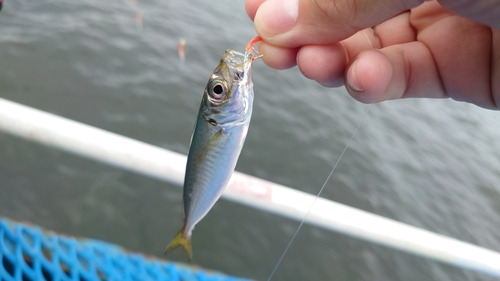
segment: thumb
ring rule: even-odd
[[[331,44],[344,39],[365,28],[374,26],[404,11],[417,6],[424,0],[297,0],[267,0],[260,5],[254,19],[255,28],[260,37],[269,43],[278,46],[291,48],[311,44]]]

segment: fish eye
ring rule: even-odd
[[[216,84],[213,88],[213,93],[217,95],[221,95],[223,92],[223,86],[220,84]]]
[[[218,100],[222,100],[227,89],[226,85],[223,82],[215,81],[209,86],[209,94],[213,99]]]

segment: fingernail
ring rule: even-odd
[[[258,32],[263,35],[272,36],[288,31],[294,26],[298,15],[298,0],[268,0],[261,4],[254,19],[255,26]]]
[[[363,92],[365,90],[363,89],[362,89],[358,83],[356,73],[357,72],[356,70],[358,63],[358,61],[354,61],[352,65],[349,68],[346,75],[346,83],[348,86],[350,88],[355,91],[359,92]]]
[[[320,84],[325,87],[339,87],[343,85],[344,85],[344,81],[342,77],[341,77],[337,79],[332,81],[322,82],[316,81]]]

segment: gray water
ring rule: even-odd
[[[0,97],[8,99],[181,153],[186,153],[204,86],[225,48],[241,49],[255,33],[241,1],[161,0],[130,2],[126,0],[118,1],[6,0],[0,16]],[[495,250],[500,252],[500,113],[449,100],[404,100],[374,104],[322,194],[326,198],[403,222]],[[0,216],[29,221],[56,231],[113,242],[132,250],[178,261],[187,261],[180,249],[165,257],[162,251],[182,225],[181,188],[0,133]],[[318,191],[369,106],[354,101],[343,89],[326,89],[302,77],[297,69],[278,72],[257,61],[254,66],[255,99],[253,121],[237,167],[239,171],[311,193]],[[494,280],[484,275],[463,270],[306,225],[301,231],[273,280]],[[194,232],[194,264],[239,276],[263,280],[267,278],[299,223],[221,199]],[[180,37],[187,39],[186,61],[181,65],[176,51]],[[142,25],[135,23],[138,12],[144,17]]]

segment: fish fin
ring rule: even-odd
[[[167,247],[164,253],[164,255],[182,245],[190,262],[192,258],[192,240],[191,236],[187,237],[186,236],[184,232],[184,228],[182,228]]]
[[[224,129],[221,129],[215,133],[209,140],[208,142],[202,150],[199,155],[197,159],[197,163],[199,163],[203,161],[211,147],[215,146],[222,135],[222,130]]]

